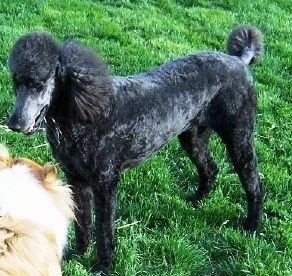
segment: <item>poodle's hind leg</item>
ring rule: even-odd
[[[226,146],[235,170],[239,177],[246,194],[248,208],[246,221],[244,225],[245,229],[251,232],[256,231],[259,227],[263,204],[264,193],[257,166],[257,160],[253,142],[252,126],[248,123],[243,123],[232,129],[223,128],[218,132]],[[251,123],[254,120],[250,119]]]
[[[192,162],[196,166],[198,173],[199,180],[198,183],[198,187],[196,191],[190,198],[193,205],[196,206],[200,200],[207,196],[212,189],[214,185],[215,179],[218,172],[218,168],[211,155],[208,147],[208,143],[211,131],[208,127],[199,126],[186,131],[182,133],[178,136],[180,144],[185,151]]]
[[[87,182],[71,175],[66,174],[67,179],[73,193],[73,197],[75,205],[75,217],[76,219],[74,223],[75,231],[75,253],[79,255],[85,253],[88,247],[92,234],[92,192],[91,188]]]

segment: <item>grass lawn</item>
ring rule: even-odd
[[[246,211],[245,196],[238,179],[226,157],[225,150],[216,137],[212,138],[212,151],[220,169],[214,192],[196,210],[186,203],[186,196],[195,189],[197,178],[196,171],[175,140],[146,163],[124,174],[119,188],[116,224],[118,244],[111,275],[128,276],[140,275],[155,276],[232,275],[292,275],[292,183],[291,179],[292,169],[292,48],[291,44],[292,30],[292,4],[290,0],[269,1],[265,0],[220,0],[216,1],[168,0],[120,0],[89,1],[75,0],[28,0],[10,1],[0,1],[0,141],[9,146],[13,155],[29,157],[41,163],[53,160],[43,132],[30,137],[6,131],[5,124],[12,108],[14,99],[7,66],[7,58],[13,44],[19,36],[36,29],[49,31],[61,41],[73,38],[97,51],[109,64],[112,73],[125,75],[147,70],[164,62],[192,52],[207,50],[225,51],[226,38],[234,27],[243,24],[255,25],[263,31],[265,42],[265,55],[261,63],[252,68],[259,102],[255,139],[261,176],[266,188],[266,196],[262,227],[258,236],[245,235],[241,227]],[[91,248],[86,256],[64,263],[64,276],[88,276],[95,259]],[[70,247],[73,242],[73,231],[70,235]]]

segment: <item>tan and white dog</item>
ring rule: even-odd
[[[71,190],[58,179],[57,170],[54,165],[47,164],[43,167],[31,160],[23,158],[12,158],[9,154],[8,150],[2,145],[0,145],[0,276],[57,276],[61,275],[61,266],[62,252],[66,243],[67,237],[67,232],[69,221],[74,218],[73,210],[74,206],[71,194]]]

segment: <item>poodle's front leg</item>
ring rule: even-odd
[[[80,254],[84,254],[88,247],[92,232],[91,208],[92,208],[91,204],[92,200],[92,192],[91,188],[87,182],[76,177],[71,175],[72,174],[65,173],[68,180],[68,182],[72,189],[75,206],[75,215],[76,219],[75,224],[75,253]]]
[[[99,261],[99,271],[103,273],[102,275],[106,275],[110,268],[112,263],[115,246],[114,235],[115,230],[114,226],[115,218],[116,196],[116,190],[119,176],[110,175],[106,176],[102,175],[97,183],[92,187],[93,191],[96,217],[95,216],[96,236],[96,249],[97,257]]]

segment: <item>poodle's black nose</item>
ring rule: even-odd
[[[20,132],[21,128],[21,127],[17,125],[15,126],[8,126],[11,130],[16,132]]]
[[[8,123],[8,128],[12,130],[12,131],[19,132],[21,131],[21,129],[20,125],[9,125]]]
[[[13,130],[11,131],[20,132],[21,130],[21,126],[18,120],[14,120],[14,119],[12,116],[8,121],[7,125],[9,129]]]

